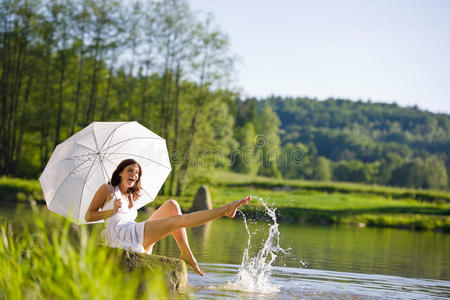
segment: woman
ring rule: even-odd
[[[105,183],[99,187],[92,200],[85,217],[86,221],[90,222],[105,219],[105,230],[101,233],[109,246],[128,249],[140,252],[151,253],[154,243],[172,233],[181,252],[180,258],[186,261],[198,274],[203,275],[193,255],[188,242],[185,227],[195,227],[222,216],[233,218],[238,208],[251,200],[251,196],[230,203],[221,207],[208,210],[204,210],[182,215],[180,207],[175,200],[168,200],[155,211],[147,221],[138,223],[134,221],[137,215],[137,210],[133,203],[140,197],[142,168],[134,159],[126,159],[121,162],[113,173],[110,183]]]

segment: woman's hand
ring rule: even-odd
[[[118,210],[122,207],[122,203],[121,199],[115,199],[114,201],[114,205],[113,210],[114,214],[118,212]]]

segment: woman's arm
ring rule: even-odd
[[[114,208],[110,210],[100,211],[98,210],[105,205],[106,200],[111,201],[113,194],[112,187],[108,184],[102,184],[99,188],[95,194],[87,211],[84,219],[88,222],[96,221],[107,218],[113,215],[117,212],[118,208],[115,202]]]

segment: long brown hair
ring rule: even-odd
[[[139,163],[133,159],[126,159],[122,161],[121,161],[113,173],[111,179],[108,183],[112,185],[113,187],[117,185],[121,182],[121,178],[119,174],[128,166],[133,164],[137,164],[139,169],[139,175],[138,179],[131,188],[128,188],[127,192],[132,194],[133,196],[134,201],[135,201],[140,197],[142,169]],[[132,207],[132,201],[130,201],[130,207]]]

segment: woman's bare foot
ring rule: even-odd
[[[246,204],[251,200],[251,196],[247,196],[247,197],[240,200],[235,201],[225,205],[225,216],[226,216],[230,218],[234,218],[235,215],[238,208]]]
[[[195,272],[202,276],[204,275],[203,271],[200,269],[197,263],[197,262],[192,254],[193,253],[182,253],[179,258],[183,260],[189,264]]]

